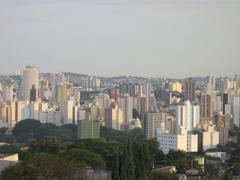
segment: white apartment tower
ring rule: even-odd
[[[200,110],[199,106],[192,105],[190,102],[191,101],[186,101],[183,106],[177,106],[176,115],[176,132],[179,132],[179,127],[183,127],[188,131],[190,131],[196,128],[199,123],[200,119]]]
[[[34,85],[38,93],[39,78],[39,74],[37,68],[32,66],[26,66],[26,67],[23,71],[23,75],[22,88],[22,92],[23,100],[30,100],[30,91],[33,85]]]

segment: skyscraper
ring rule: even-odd
[[[115,105],[111,105],[111,107],[107,109],[106,109],[105,113],[106,127],[109,128],[113,129],[120,130],[122,129],[123,119],[123,112],[122,110],[118,108],[119,107]]]
[[[159,129],[165,130],[165,125],[166,117],[167,119],[166,113],[162,112],[158,113],[152,113],[148,112],[150,113],[145,113],[142,117],[143,126],[144,130],[145,137],[148,139],[155,138],[156,136],[156,130]]]
[[[35,86],[37,92],[38,92],[39,78],[39,74],[37,69],[35,68],[37,67],[29,66],[25,66],[27,67],[23,70],[23,74],[22,89],[22,94],[23,100],[30,100],[30,91],[33,85]]]
[[[195,106],[190,103],[190,101],[186,101],[183,106],[179,106],[177,107],[176,116],[176,132],[180,131],[179,130],[179,127],[183,127],[182,126],[187,130],[190,131],[197,127],[197,126],[199,123],[200,119],[199,115],[200,113],[199,106]]]
[[[196,84],[195,80],[191,79],[193,78],[187,78],[189,79],[185,79],[184,88],[184,93],[185,97],[184,95],[186,102],[188,99],[191,103],[192,102],[195,100],[196,92]]]
[[[37,97],[37,94],[35,86],[36,85],[32,85],[32,87],[30,91],[30,101],[36,101]]]
[[[215,77],[211,74],[207,77],[208,79],[208,94],[213,95],[214,91],[216,87],[216,82]]]
[[[239,95],[235,95],[233,101],[233,119],[234,123],[238,128],[240,125],[240,97]]]
[[[5,86],[3,90],[3,99],[6,101],[12,101],[13,99],[13,86],[14,85],[10,84],[6,86]]]
[[[211,95],[203,94],[202,93],[200,100],[200,117],[203,118],[207,118],[211,117],[211,116],[213,112],[212,106],[211,101],[212,103],[212,97]]]

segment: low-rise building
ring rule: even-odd
[[[196,135],[192,134],[185,130],[186,129],[181,128],[181,130],[179,134],[172,134],[167,131],[164,131],[160,129],[157,129],[157,139],[160,145],[160,149],[162,150],[164,154],[166,154],[171,150],[180,150],[188,152],[197,152],[198,150],[198,135]]]

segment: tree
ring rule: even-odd
[[[21,180],[30,180],[35,179],[42,180],[46,179],[53,180],[63,180],[67,179],[72,180],[77,178],[74,177],[79,177],[83,178],[83,176],[86,170],[86,166],[83,162],[73,161],[68,161],[64,156],[56,155],[58,154],[39,153],[35,153],[28,158],[24,161],[3,171],[1,177],[1,179],[8,180],[12,180],[16,179]]]
[[[120,180],[120,159],[118,158],[120,158],[118,154],[117,156],[113,166],[112,175],[112,180]]]
[[[191,153],[187,153],[183,151],[176,151],[172,150],[168,152],[167,158],[170,162],[170,164],[176,166],[176,168],[178,171],[178,173],[185,173],[186,170],[191,168],[193,167],[191,167],[194,161],[194,159]]]
[[[11,166],[10,166],[4,170],[3,170],[1,174],[1,178],[0,179],[5,180],[13,180],[17,178],[19,180],[25,180],[23,173],[22,165],[19,162],[19,164]]]
[[[122,148],[123,145],[118,142],[114,141],[108,141],[104,139],[100,138],[101,139],[89,139],[79,140],[74,143],[70,148],[78,148],[87,150],[101,155],[106,162],[107,168],[108,170],[112,170],[113,164],[114,163],[113,161],[117,156]]]
[[[127,137],[134,141],[144,141],[145,139],[145,138],[144,134],[143,129],[139,128],[135,128],[135,129],[130,130],[127,135],[129,136]]]
[[[125,169],[127,173],[126,174],[127,179],[130,180],[135,180],[135,167],[133,159],[132,145],[132,141],[129,139],[125,150],[123,156],[124,157],[126,158],[125,167],[127,169]]]
[[[38,152],[45,152],[55,154],[59,152],[60,152],[61,149],[63,149],[63,147],[60,143],[56,138],[57,137],[45,137],[41,140],[31,139],[29,143],[29,152],[33,153]]]
[[[140,113],[135,109],[133,109],[133,119],[139,119],[140,117]]]
[[[13,135],[16,137],[18,142],[24,143],[28,141],[29,137],[33,137],[34,133],[34,130],[42,124],[39,121],[30,119],[26,119],[28,120],[23,120],[16,124],[16,125],[12,131]]]
[[[18,146],[14,145],[4,145],[0,146],[0,154],[10,154],[19,153],[20,149]]]
[[[95,168],[100,169],[104,169],[106,166],[106,164],[104,160],[101,155],[86,150],[74,148],[67,150],[64,154],[64,156],[66,156],[68,160],[81,162],[85,162],[88,166],[90,166],[95,169]]]
[[[240,162],[237,162],[233,163],[233,175],[238,176],[240,175]]]
[[[153,180],[163,180],[161,179],[166,180],[178,180],[179,178],[175,175],[177,174],[165,173],[154,173],[153,176]]]

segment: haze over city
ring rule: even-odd
[[[0,180],[156,180],[240,180],[240,4],[240,0],[34,0],[0,0]]]
[[[23,1],[14,0],[10,1],[0,0],[0,56],[1,74],[7,74],[14,73],[15,69],[23,69],[25,64],[32,64],[37,66],[41,72],[74,72],[86,74],[93,74],[102,76],[135,75],[150,77],[167,76],[177,78],[193,76],[205,76],[210,73],[219,76],[231,76],[239,71],[240,61],[240,10],[240,1],[234,0],[161,0],[157,1],[151,0],[121,0],[117,1],[109,0],[100,1],[94,0],[88,1],[84,0],[80,1],[73,0],[65,1],[61,0]]]

